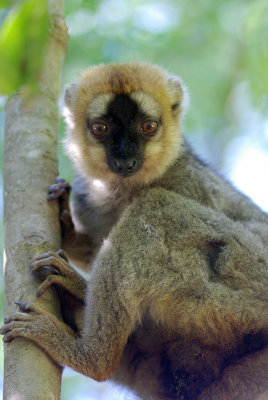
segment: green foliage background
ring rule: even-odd
[[[267,25],[268,17],[268,0],[236,0],[232,1],[220,0],[196,0],[192,2],[185,0],[167,0],[163,1],[143,0],[65,0],[65,13],[70,35],[70,39],[62,77],[62,87],[77,76],[80,70],[92,64],[138,60],[160,64],[172,73],[180,75],[188,86],[191,97],[191,105],[184,122],[184,129],[190,141],[201,155],[220,170],[228,173],[228,154],[231,145],[236,140],[247,137],[264,151],[268,152],[268,33]],[[48,21],[45,0],[20,0],[16,1],[0,0],[0,93],[7,94],[20,87],[35,90],[44,47],[46,42]],[[63,386],[63,399],[81,400],[86,399],[120,399],[120,394],[111,392],[108,384],[98,385],[68,371]],[[70,180],[73,174],[70,163],[64,155],[61,144],[59,146],[60,174]],[[5,97],[0,97],[0,167],[2,169],[4,125],[4,111]],[[0,252],[3,247],[3,210],[0,206]],[[0,199],[2,207],[3,182],[0,177]],[[3,306],[3,289],[1,285],[0,307]],[[64,125],[61,119],[60,136],[63,137]],[[268,189],[266,184],[266,193],[268,198]]]

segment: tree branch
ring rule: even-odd
[[[58,219],[58,206],[52,202],[48,203],[46,199],[47,188],[52,184],[57,174],[57,165],[56,144],[58,128],[58,109],[57,105],[61,68],[68,37],[66,28],[62,14],[62,0],[50,0],[50,10],[52,22],[52,32],[46,54],[40,82],[41,86],[41,91],[31,104],[24,104],[23,98],[19,95],[11,99],[7,104],[4,157],[4,197],[5,207],[4,211],[5,229],[5,315],[8,316],[18,310],[13,301],[30,301],[35,300],[35,295],[38,284],[30,273],[29,264],[35,255],[52,250],[57,250],[60,246],[60,229]],[[22,339],[18,339],[5,346],[5,380],[4,399],[43,400],[60,398],[61,368],[52,361],[45,353],[32,343]],[[56,315],[60,314],[56,293],[51,290],[38,301],[40,305]]]

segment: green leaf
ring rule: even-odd
[[[38,75],[42,63],[44,51],[48,35],[48,25],[49,23],[47,1],[45,0],[25,0],[16,3],[10,11],[3,24],[0,33],[0,94],[9,94],[23,85],[27,85],[33,88],[37,86]]]
[[[253,95],[254,100],[261,99],[268,94],[268,31],[267,27],[268,15],[268,4],[266,0],[260,0],[252,3],[249,11],[246,28],[246,46],[247,50],[246,55],[246,62],[248,77]]]
[[[13,1],[14,0],[0,0],[0,8],[9,8],[11,5]]]

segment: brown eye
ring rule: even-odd
[[[95,135],[99,135],[99,136],[104,134],[107,130],[107,126],[105,124],[101,123],[95,123],[91,125],[91,129],[92,131]]]
[[[154,121],[146,121],[144,124],[143,122],[142,129],[146,134],[151,135],[152,135],[157,131],[158,127],[158,123]]]

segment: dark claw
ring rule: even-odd
[[[14,304],[18,305],[21,312],[22,311],[29,311],[29,309],[30,303],[22,302],[14,302]]]
[[[66,181],[62,178],[58,177],[55,179],[55,183],[63,183]]]
[[[63,259],[67,262],[69,262],[69,260],[65,252],[61,249],[57,251],[57,254]],[[59,270],[58,273],[59,274],[60,274]]]
[[[57,189],[52,189],[50,188],[48,192],[47,198],[48,200],[52,200],[57,199],[64,195],[67,195],[67,193],[66,189],[62,187],[58,187]]]
[[[56,194],[52,193],[47,195],[47,200],[54,200],[58,198],[58,196]]]
[[[53,184],[49,187],[48,192],[49,193],[57,192],[61,187],[61,186],[57,184]]]
[[[71,186],[66,180],[61,178],[57,178],[55,181],[55,186],[57,183],[59,187],[63,188],[69,193],[71,190]]]
[[[50,266],[43,266],[38,270],[42,270],[47,275],[54,272]]]
[[[39,278],[40,278],[43,280],[44,280],[50,277],[50,275],[62,275],[57,267],[47,266],[43,266],[36,270],[32,270],[32,273]],[[38,297],[41,295],[37,295]]]

